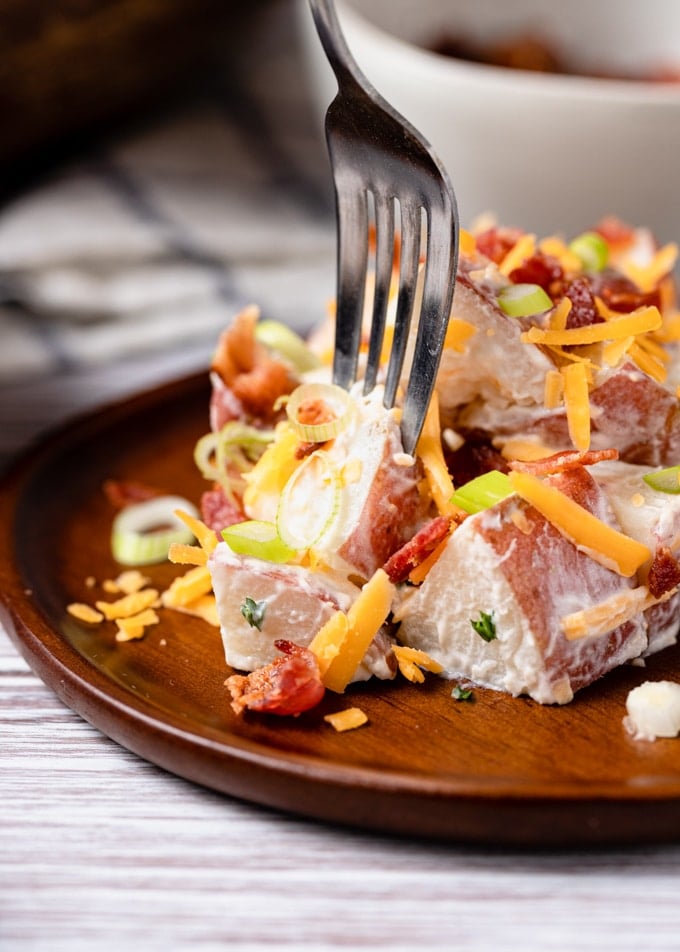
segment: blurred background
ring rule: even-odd
[[[0,458],[5,458],[48,426],[77,410],[207,366],[219,332],[240,307],[256,302],[267,315],[305,331],[321,318],[334,285],[334,227],[331,186],[319,113],[310,102],[293,0],[253,0],[245,5],[225,0],[0,0]]]

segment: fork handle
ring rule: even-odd
[[[329,62],[341,87],[353,86],[360,91],[364,88],[371,86],[354,59],[346,42],[336,11],[334,0],[308,0],[319,37]]]

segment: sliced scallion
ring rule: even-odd
[[[249,520],[224,528],[221,533],[224,540],[235,553],[258,558],[267,561],[278,563],[285,563],[291,560],[295,554],[295,550],[286,545],[280,538],[275,523],[257,520]]]
[[[493,470],[476,477],[457,489],[451,498],[451,502],[471,515],[489,508],[513,493],[512,486],[507,475],[499,471]]]
[[[292,426],[301,438],[309,442],[325,442],[332,439],[345,429],[353,417],[355,408],[352,398],[342,387],[332,384],[313,382],[299,385],[291,394],[286,404],[286,411]],[[318,416],[318,422],[314,422],[315,412]]]
[[[340,482],[337,474],[331,465],[327,454],[322,451],[315,451],[293,473],[287,481],[280,498],[277,512],[276,525],[280,537],[286,545],[296,550],[305,550],[318,543],[329,530],[338,512],[340,496]]]
[[[642,476],[643,480],[652,488],[659,491],[670,494],[680,494],[680,466],[673,466],[664,469],[651,472]]]
[[[572,240],[569,245],[569,250],[577,256],[581,262],[584,270],[588,272],[600,272],[607,266],[609,255],[609,247],[605,239],[596,232],[589,231],[583,233]]]
[[[544,289],[540,285],[534,284],[520,283],[506,286],[498,294],[498,303],[502,311],[509,316],[514,317],[530,316],[545,312],[553,307],[553,302]]]
[[[318,368],[321,363],[319,359],[300,336],[288,326],[280,322],[272,320],[265,320],[257,323],[255,327],[255,336],[257,340],[289,361],[298,372],[303,373]]]
[[[126,506],[115,517],[112,525],[111,538],[112,555],[121,564],[131,566],[155,564],[166,560],[170,546],[174,543],[187,544],[193,541],[193,535],[184,522],[175,514],[176,510],[182,510],[197,519],[199,514],[195,507],[187,500],[178,496],[164,495]]]
[[[219,431],[209,432],[198,440],[194,449],[194,462],[206,480],[219,483],[229,495],[242,490],[241,479],[242,474],[248,472],[274,438],[275,430],[260,429],[238,421],[229,421]]]

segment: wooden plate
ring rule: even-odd
[[[111,627],[87,628],[72,621],[64,609],[69,601],[93,601],[99,590],[86,586],[88,576],[100,582],[119,573],[108,548],[112,511],[100,487],[107,477],[139,479],[196,500],[206,486],[191,461],[194,442],[207,429],[208,384],[203,374],[141,395],[74,422],[21,461],[4,481],[0,503],[0,535],[3,620],[31,666],[65,703],[118,743],[172,772],[226,794],[315,818],[381,831],[490,845],[541,846],[634,843],[680,839],[680,740],[635,743],[623,731],[626,692],[646,678],[680,675],[680,651],[673,647],[651,660],[647,668],[624,667],[581,693],[567,707],[549,707],[477,689],[472,702],[452,699],[451,684],[431,676],[422,687],[402,681],[355,686],[344,696],[328,694],[320,708],[292,720],[252,714],[238,719],[231,711],[224,681],[228,674],[218,632],[205,623],[168,610],[143,641],[116,644]],[[369,725],[337,735],[322,715],[356,703],[368,713]],[[146,572],[162,588],[182,569],[165,564]]]

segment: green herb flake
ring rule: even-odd
[[[246,597],[240,609],[241,613],[250,626],[257,628],[258,632],[262,630],[266,609],[266,600],[256,601],[250,597]]]
[[[476,633],[481,636],[485,642],[490,642],[496,639],[497,635],[495,625],[493,618],[493,612],[487,613],[481,610],[479,619],[470,619],[470,623]]]
[[[451,696],[455,699],[461,701],[470,701],[474,699],[473,696],[472,688],[460,685],[456,685],[451,692]]]

